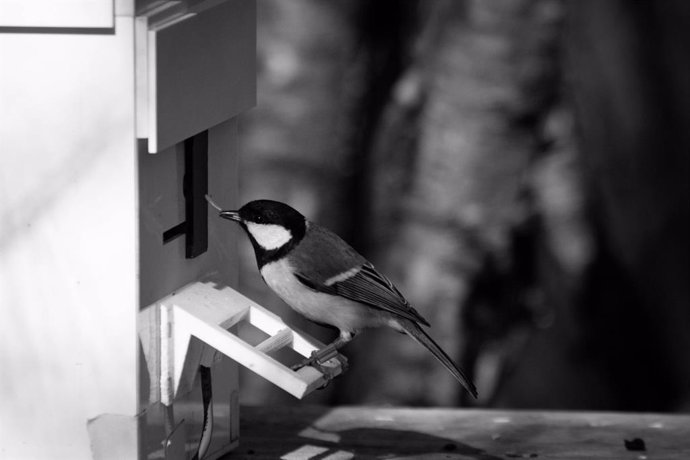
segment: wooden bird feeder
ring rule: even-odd
[[[237,205],[237,117],[256,104],[256,4],[251,0],[0,0],[0,59],[3,63],[1,96],[4,113],[3,159],[23,159],[6,179],[13,194],[0,207],[15,222],[27,222],[17,240],[29,243],[4,246],[0,278],[33,281],[25,290],[14,281],[11,292],[0,288],[0,307],[4,320],[1,335],[9,341],[2,363],[4,393],[0,453],[8,458],[174,459],[217,458],[237,446],[239,433],[239,365],[245,366],[300,399],[341,372],[342,356],[331,359],[319,370],[308,366],[295,371],[273,358],[271,352],[287,346],[304,357],[323,346],[231,288],[237,281],[237,241],[242,237],[238,229],[208,212],[207,193],[226,205]],[[242,321],[265,332],[267,339],[250,345],[236,334]],[[41,202],[40,211],[21,214],[31,206],[15,204]],[[25,123],[38,135],[26,136]],[[60,164],[59,174],[49,168]]]
[[[342,356],[328,360],[320,370],[307,366],[294,370],[271,357],[271,353],[287,346],[305,358],[325,345],[312,338],[289,327],[279,317],[230,288],[213,280],[193,282],[141,311],[139,318],[139,332],[150,381],[151,417],[146,416],[148,432],[165,433],[165,438],[159,447],[147,453],[148,458],[185,458],[196,453],[202,458],[216,458],[237,446],[239,439],[239,396],[238,367],[242,365],[265,378],[299,399],[317,389],[342,372]],[[238,325],[244,321],[263,331],[268,337],[256,345],[251,345],[236,334]],[[165,421],[173,413],[173,420]]]

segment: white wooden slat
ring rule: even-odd
[[[293,332],[290,328],[286,328],[281,330],[274,335],[269,337],[265,340],[257,345],[255,348],[258,351],[267,354],[280,349],[291,344],[293,339]]]
[[[212,349],[216,350],[267,379],[299,399],[323,385],[328,377],[310,366],[294,371],[266,354],[288,345],[306,357],[323,346],[317,341],[289,327],[277,316],[234,290],[215,281],[207,280],[192,283],[145,309],[140,316],[140,331],[149,370],[160,370],[158,385],[161,402],[166,405],[171,403],[185,387],[186,382],[193,381],[199,363],[191,362],[200,359],[209,360],[213,355]],[[228,324],[235,324],[244,319],[269,334],[269,338],[254,347],[226,329]],[[334,358],[323,364],[330,376],[335,376],[342,372],[340,361]],[[159,335],[162,344],[156,345],[154,335]],[[158,325],[149,324],[153,321],[161,321]],[[191,342],[193,336],[201,342]],[[198,343],[204,343],[200,350]],[[148,363],[152,358],[156,363]]]
[[[219,292],[219,301],[222,309],[224,305],[236,305],[246,306],[249,310],[246,318],[242,318],[238,320],[247,319],[249,323],[258,328],[269,335],[273,336],[281,330],[288,327],[279,316],[232,289],[227,287]],[[324,344],[317,340],[308,336],[292,327],[293,333],[293,342],[291,346],[296,352],[305,357],[309,357],[313,351],[323,348]],[[227,321],[222,326],[227,326]]]
[[[175,305],[190,311],[206,322],[219,325],[225,325],[232,321],[240,321],[251,306],[251,301],[245,298],[241,299],[234,295],[235,291],[215,280],[210,279],[204,281],[191,283],[161,301],[161,305]]]
[[[266,354],[258,352],[249,344],[233,334],[226,331],[219,326],[208,324],[198,317],[182,308],[176,308],[174,313],[175,317],[175,323],[174,328],[182,333],[176,333],[176,340],[185,335],[184,331],[192,334],[225,355],[277,385],[297,398],[303,397],[311,382],[303,380],[300,375],[291,370]],[[178,363],[184,364],[184,357]]]
[[[287,326],[281,319],[271,312],[260,306],[253,304],[249,311],[248,321],[253,325],[270,335],[274,335]],[[309,357],[313,351],[323,348],[324,344],[313,338],[309,337],[302,333],[292,328],[294,333],[291,348],[304,357]]]

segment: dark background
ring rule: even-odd
[[[477,405],[490,407],[673,411],[690,411],[690,263],[689,233],[690,132],[690,2],[682,0],[417,0],[259,0],[259,106],[240,122],[243,202],[266,197],[288,202],[310,218],[335,230],[387,274],[432,326],[430,332],[448,352],[472,374],[482,397],[471,402],[451,375],[415,342],[392,331],[368,330],[342,350],[350,360],[350,370],[324,390],[308,397],[307,404]],[[334,332],[311,324],[293,313],[261,282],[248,241],[242,236],[243,268],[239,290],[325,342],[334,338]],[[298,402],[248,371],[244,376],[242,402],[264,404]]]

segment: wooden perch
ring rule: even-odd
[[[194,381],[199,363],[212,361],[214,352],[220,352],[280,387],[297,398],[301,398],[323,385],[342,372],[341,362],[347,362],[340,354],[322,365],[328,376],[309,365],[294,371],[267,354],[287,346],[305,357],[324,347],[322,343],[286,325],[281,318],[230,288],[210,281],[192,283],[148,307],[140,313],[139,333],[150,374],[159,378],[151,383],[151,402],[159,400],[167,406]],[[231,330],[241,321],[247,321],[270,336],[255,347],[239,337]],[[202,343],[202,350],[195,349],[192,343],[192,336]]]

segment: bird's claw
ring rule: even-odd
[[[341,373],[342,373],[346,372],[349,367],[349,363],[347,358],[344,356],[339,354],[335,356],[335,359],[340,363]]]
[[[313,351],[310,357],[292,366],[291,368],[294,372],[306,366],[316,367],[318,366],[317,370],[321,370],[321,363],[319,360],[319,356],[317,351]]]
[[[327,387],[330,383],[332,379],[332,375],[328,368],[321,363],[318,358],[316,354],[318,352],[312,352],[311,357],[306,359],[301,362],[294,365],[290,368],[294,371],[297,371],[305,366],[309,366],[314,368],[322,374],[324,380],[324,384],[318,389],[323,389]]]
[[[337,353],[337,351],[328,352],[325,356],[318,351],[313,351],[309,357],[301,362],[296,364],[291,367],[294,372],[306,366],[312,367],[319,371],[323,375],[324,383],[319,389],[322,389],[328,386],[333,379],[334,368],[325,364],[328,361],[335,358],[340,364],[341,373],[345,372],[348,367],[348,362],[347,358]]]
[[[324,384],[318,389],[323,389],[327,387],[335,377],[335,369],[321,364],[318,360],[313,366],[317,368],[322,374],[324,379]],[[340,364],[340,374],[344,373],[348,368],[348,361],[346,357],[337,353],[333,358],[328,358],[329,360],[335,358]]]

